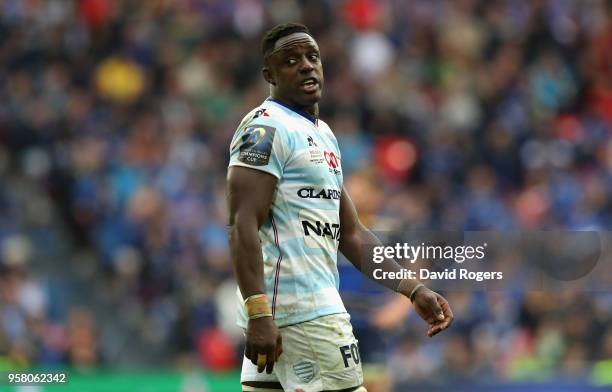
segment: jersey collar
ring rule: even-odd
[[[307,119],[307,120],[311,122],[316,126],[317,124],[317,118],[306,112],[295,108],[285,103],[271,97],[268,97],[266,100],[271,101],[292,111]]]

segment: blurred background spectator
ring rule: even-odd
[[[264,30],[276,23],[299,20],[308,25],[321,46],[326,82],[320,116],[331,125],[340,143],[345,180],[365,224],[377,229],[514,230],[537,229],[610,230],[612,219],[612,2],[601,0],[435,0],[142,0],[0,0],[0,368],[31,365],[204,367],[216,371],[237,369],[241,356],[242,333],[234,326],[234,284],[227,246],[224,187],[229,141],[240,119],[269,94],[260,72],[259,40]],[[436,379],[440,384],[452,380],[588,380],[612,383],[612,294],[575,292],[448,293],[457,318],[454,328],[433,341],[423,339],[422,325],[400,304],[378,292],[367,309],[356,307],[360,277],[341,264],[343,292],[352,311],[365,360],[382,366],[397,384]],[[384,316],[397,310],[397,319]]]

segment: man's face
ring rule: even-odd
[[[322,94],[323,80],[323,73],[319,49],[315,40],[306,33],[295,33],[281,38],[277,41],[273,50],[266,58],[266,65],[264,69],[264,75],[267,81],[274,85],[274,96],[299,108],[305,109],[311,107],[320,100]]]

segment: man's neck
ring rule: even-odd
[[[313,116],[313,117],[318,118],[319,118],[319,108],[318,103],[316,103],[309,108],[305,110],[303,111],[305,111]]]
[[[273,94],[270,96],[273,100],[299,113],[305,113],[314,118],[314,119],[318,119],[319,115],[319,107],[317,102],[311,106],[307,107],[301,107],[290,102]]]

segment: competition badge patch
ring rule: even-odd
[[[241,137],[242,143],[240,147],[239,160],[244,163],[255,166],[264,166],[268,164],[272,149],[275,132],[275,128],[262,125],[248,126]]]

